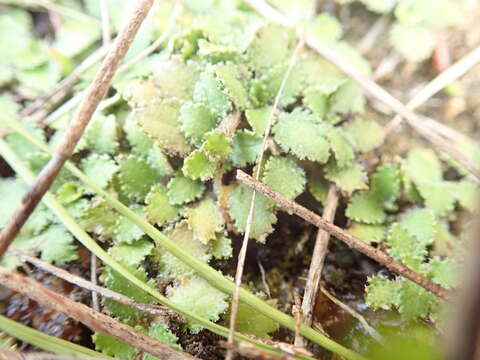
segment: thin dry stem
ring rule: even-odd
[[[49,11],[76,19],[87,21],[95,25],[95,26],[99,26],[100,24],[98,20],[84,13],[75,10],[52,2],[47,0],[28,0],[29,3],[41,6]]]
[[[319,54],[332,63],[358,83],[366,93],[382,102],[389,107],[396,113],[403,117],[406,121],[415,131],[429,142],[440,151],[444,152],[459,163],[480,181],[480,167],[441,136],[422,123],[421,117],[410,110],[375,82],[355,68],[348,60],[344,59],[340,56],[325,43],[312,36],[307,33],[305,36],[306,44]],[[262,15],[272,21],[288,26],[294,26],[299,27],[288,18],[261,0],[245,0],[250,6]]]
[[[97,278],[97,257],[92,253],[90,257],[90,265],[91,263],[90,272],[91,272],[90,277],[91,281],[94,285],[98,285]],[[98,293],[94,291],[92,291],[92,308],[98,312],[100,308],[99,304]]]
[[[81,63],[75,72],[79,71],[79,74],[68,81],[63,88],[59,88],[62,83],[67,82],[67,78],[58,85],[57,90],[53,89],[51,93],[59,93],[55,95],[44,95],[47,99],[41,104],[48,104],[48,107],[38,109],[38,105],[28,113],[38,110],[32,117],[34,122],[42,122],[51,123],[69,111],[73,110],[82,100],[84,92],[78,93],[53,113],[49,115],[50,110],[59,104],[64,98],[73,85],[77,82],[80,76],[94,64],[101,60],[107,51],[107,47],[102,47],[97,51],[102,51],[104,55],[99,55],[100,57],[95,60],[93,58],[91,64],[85,69],[81,69],[84,63]],[[181,3],[177,1],[169,19],[167,27],[162,35],[149,46],[136,56],[120,66],[117,71],[117,75],[125,72],[133,66],[154,52],[163,44],[170,34],[175,24],[175,21],[182,7]],[[32,107],[36,104],[34,103]]]
[[[72,355],[60,354],[55,354],[44,352],[22,352],[11,350],[4,349],[0,349],[0,360],[94,360],[98,360],[98,357],[94,358],[92,357]],[[106,356],[105,359],[109,359]]]
[[[240,289],[242,280],[247,249],[252,225],[253,221],[256,192],[253,190],[247,217],[245,231],[241,248],[238,257],[235,279],[235,287],[231,305],[230,323],[228,341],[230,345],[234,344],[235,331],[236,327],[236,322],[238,310]],[[278,107],[280,99],[286,84],[286,82],[295,63],[299,51],[303,46],[303,41],[299,41],[292,55],[287,69],[282,79],[282,81],[269,116],[263,138],[262,148],[257,158],[255,178],[258,180],[260,176],[264,154],[268,145],[268,139],[274,120],[275,113]],[[231,348],[228,348],[225,360],[232,360],[234,353]]]
[[[154,315],[164,315],[170,312],[170,310],[162,306],[139,303],[123,295],[106,288],[100,286],[55,266],[47,263],[37,258],[24,253],[15,249],[9,249],[8,252],[34,265],[38,268],[51,274],[72,284],[93,292],[97,293],[103,297],[111,299],[123,304],[133,307],[139,310],[147,312]]]
[[[161,359],[168,360],[178,360],[195,359],[195,357],[177,350],[145,334],[139,332],[131,327],[108,316],[92,309],[81,303],[78,303],[49,289],[36,281],[21,275],[1,266],[0,268],[0,283],[10,289],[30,298],[47,307],[63,313],[76,320],[81,322],[94,331],[111,335],[119,340]]]
[[[432,80],[409,101],[406,106],[409,110],[413,110],[420,106],[445,87],[459,78],[480,62],[480,45],[454,64],[449,67]],[[397,115],[386,125],[385,130],[387,135],[395,130],[400,124],[402,120],[401,116]],[[456,133],[453,129],[452,131]]]
[[[129,69],[136,64],[153,53],[155,51],[163,44],[170,34],[176,24],[176,20],[182,9],[182,5],[180,2],[176,2],[172,13],[169,18],[167,27],[160,37],[156,40],[149,46],[133,58],[119,67],[118,73],[122,73]]]
[[[311,326],[313,321],[313,310],[319,289],[321,276],[324,262],[328,249],[330,234],[326,231],[319,229],[317,235],[309,270],[302,304],[302,310],[304,318],[304,322],[307,326]],[[328,223],[333,223],[338,203],[338,195],[336,185],[331,185],[328,191],[327,198],[323,213],[323,217]]]
[[[102,31],[102,42],[104,46],[106,46],[110,44],[111,40],[111,27],[110,22],[109,9],[108,0],[100,0],[101,21]]]
[[[371,50],[375,45],[377,43],[377,39],[384,33],[390,21],[388,15],[384,15],[379,17],[376,21],[371,27],[366,34],[360,41],[357,48],[360,53],[364,54]]]
[[[114,44],[102,64],[93,81],[89,87],[77,112],[56,150],[55,154],[39,174],[22,199],[21,205],[10,218],[0,234],[0,257],[7,249],[43,196],[50,187],[66,161],[70,157],[97,107],[109,88],[110,83],[121,60],[125,55],[131,44],[141,24],[149,12],[154,0],[142,0],[137,5],[125,27],[116,39]]]
[[[294,346],[299,347],[305,347],[305,343],[304,339],[301,335],[300,329],[303,322],[303,317],[304,319],[302,308],[302,302],[297,292],[294,292],[293,295],[294,299],[294,303],[292,307],[292,315],[294,316],[295,322],[294,342]]]
[[[77,66],[73,72],[59,83],[51,90],[36,100],[35,102],[24,109],[21,114],[24,116],[28,116],[33,115],[33,120],[36,122],[42,122],[46,117],[51,109],[57,106],[67,95],[71,89],[79,80],[84,73],[90,69],[104,57],[108,49],[107,47],[101,47],[89,56]]]
[[[324,287],[320,287],[321,292],[328,298],[337,305],[346,311],[360,322],[366,331],[377,341],[383,343],[384,341],[383,337],[371,326],[368,323],[364,317],[359,313],[346,304],[341,301],[328,292]]]
[[[317,214],[314,213],[306,208],[276,192],[264,184],[256,180],[241,170],[237,170],[237,179],[244,184],[274,201],[280,209],[284,209],[300,217],[306,221],[326,231],[336,238],[342,241],[351,247],[381,264],[394,273],[403,276],[429,291],[441,299],[451,302],[453,296],[452,292],[433,282],[429,279],[392,258],[380,250],[369,245],[335,225],[327,221]]]

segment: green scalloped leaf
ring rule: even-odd
[[[222,159],[226,158],[232,151],[232,139],[220,130],[214,130],[205,134],[204,137],[205,143],[204,141],[203,147],[209,156]]]
[[[230,157],[234,165],[239,167],[243,167],[249,164],[255,163],[256,160],[262,148],[262,138],[258,137],[252,132],[248,130],[241,130],[236,132],[234,138],[233,137],[232,153]]]
[[[67,204],[72,203],[76,201],[82,197],[84,193],[84,188],[74,181],[65,183],[57,190],[56,195],[58,201],[63,204]]]
[[[84,139],[85,139],[87,148],[98,153],[102,153],[112,155],[118,152],[119,144],[117,134],[117,123],[114,115],[103,116],[101,115],[95,115],[94,119],[89,125],[85,131]]]
[[[214,111],[216,115],[222,118],[225,117],[232,108],[231,103],[226,93],[223,91],[221,82],[217,79],[212,71],[203,71],[199,76],[199,78],[195,86],[194,97],[195,102],[203,103],[209,108]]]
[[[175,287],[167,289],[167,295],[170,300],[185,309],[194,313],[199,316],[212,321],[217,321],[220,317],[220,315],[226,312],[229,305],[227,301],[228,295],[215,288],[202,278],[198,277],[193,277],[184,281],[179,285]],[[204,328],[200,325],[192,322],[188,322],[188,326],[191,332],[197,333]]]
[[[424,148],[417,148],[409,151],[404,169],[409,177],[417,184],[423,182],[440,182],[443,180],[441,164],[440,161],[433,150]]]
[[[153,168],[144,160],[133,155],[122,156],[117,159],[119,166],[119,171],[118,178],[121,185],[122,192],[131,200],[143,200],[153,186],[159,181],[159,177],[157,171]]]
[[[144,234],[143,230],[142,230],[135,224],[130,220],[124,216],[119,215],[116,220],[114,234],[114,238],[118,243],[122,243],[131,244],[140,239]],[[144,217],[144,211],[142,206],[134,204],[136,205],[129,206],[131,210],[141,217]]]
[[[351,140],[354,146],[357,151],[366,152],[370,151],[379,146],[383,143],[384,139],[384,130],[377,122],[373,120],[356,119],[343,126],[346,134]]]
[[[36,242],[38,242],[38,248],[41,253],[41,259],[49,263],[54,263],[58,265],[63,265],[71,261],[78,259],[77,248],[74,244],[74,239],[70,232],[62,225],[55,224],[51,225],[36,238]]]
[[[140,290],[128,280],[114,270],[109,267],[106,267],[103,276],[105,286],[109,289],[124,295],[137,302],[147,304],[152,304],[156,303],[156,299],[143,291]],[[116,317],[126,320],[130,320],[137,319],[142,316],[144,312],[132,307],[104,297],[101,302],[108,313]],[[149,286],[155,289],[155,281],[152,279],[149,280],[146,271],[141,267],[123,265],[138,279]]]
[[[354,151],[352,146],[341,129],[335,127],[331,127],[327,132],[327,137],[332,151],[335,157],[337,165],[342,168],[347,166],[355,160],[355,156]]]
[[[434,31],[424,26],[419,25],[419,26],[403,24],[396,22],[392,27],[390,31],[390,41],[396,50],[408,60],[418,62],[428,59],[431,55],[433,51],[437,41],[436,35]]]
[[[451,183],[447,182],[441,182],[435,183],[423,182],[415,185],[424,201],[427,208],[432,209],[437,216],[444,216],[450,212],[454,210],[456,199],[455,192],[452,188]]]
[[[366,174],[360,165],[356,163],[352,163],[352,164],[346,167],[342,168],[337,165],[336,162],[331,161],[326,165],[324,169],[325,173],[325,178],[335,183],[340,189],[349,194],[356,190],[362,190],[368,188],[366,181]]]
[[[383,223],[386,219],[386,213],[385,213],[381,203],[378,200],[374,193],[370,191],[361,191],[352,196],[348,204],[346,211],[346,216],[351,219],[358,222],[362,222],[368,224],[378,224]]]
[[[433,243],[435,239],[437,224],[435,217],[432,211],[428,209],[417,209],[407,212],[400,222],[404,229],[406,229],[410,235],[414,236],[417,240],[421,242],[422,244],[429,245]]]
[[[183,174],[188,177],[194,180],[201,179],[199,180],[205,181],[210,179],[214,177],[216,168],[216,164],[211,162],[205,152],[201,150],[194,150],[185,160],[182,169]]]
[[[305,84],[307,86],[314,87],[327,94],[332,94],[343,84],[349,79],[334,65],[326,60],[314,54],[309,54],[301,59],[296,63],[302,70],[304,74]]]
[[[186,215],[189,227],[193,232],[198,240],[206,245],[211,240],[216,238],[215,234],[223,229],[224,223],[223,217],[216,203],[211,198],[207,197],[200,202],[195,206],[191,207],[186,210]]]
[[[159,340],[159,341],[172,347],[178,350],[182,350],[182,347],[178,343],[178,337],[170,331],[166,324],[160,323],[152,323],[148,331],[148,335],[155,339]],[[147,353],[143,354],[143,360],[162,360],[158,358]]]
[[[106,155],[99,155],[94,153],[82,160],[81,164],[81,168],[87,177],[89,177],[95,184],[97,186],[103,189],[107,187],[113,176],[118,170],[118,166],[116,164],[111,158]],[[89,192],[93,192],[93,191],[89,189]]]
[[[140,107],[136,107],[132,110],[131,117],[150,137],[154,139],[160,148],[170,153],[184,155],[190,151],[190,147],[180,129],[180,122],[178,118],[179,108],[179,102],[172,100],[164,100],[148,103],[150,104]]]
[[[167,194],[167,187],[161,184],[157,184],[151,189],[149,193],[145,199],[146,206],[145,207],[145,213],[147,217],[148,221],[159,226],[163,226],[167,222],[171,221],[175,219],[179,216],[180,208],[177,206],[169,204],[171,203]]]
[[[216,235],[215,239],[211,240],[211,248],[210,252],[214,258],[219,259],[227,259],[232,257],[233,250],[232,247],[232,240],[223,233],[220,233]]]
[[[418,285],[406,279],[401,280],[399,312],[405,317],[413,319],[427,317],[434,308],[437,302],[434,295]]]
[[[309,87],[304,91],[304,95],[303,102],[311,109],[313,113],[321,119],[325,119],[324,118],[329,108],[329,94],[325,93],[321,87]]]
[[[97,235],[99,240],[104,241],[112,237],[114,232],[115,225],[115,221],[118,215],[115,212],[102,198],[95,197],[83,211],[80,220],[80,224],[85,231],[93,233]]]
[[[208,61],[214,64],[221,62],[233,61],[237,59],[239,55],[238,50],[231,46],[220,45],[209,42],[204,39],[200,39],[198,42],[198,48],[197,54]]]
[[[131,146],[134,153],[141,156],[149,151],[154,145],[154,141],[140,128],[138,124],[134,121],[133,116],[129,116],[126,120],[123,129],[125,131],[126,137]]]
[[[27,189],[27,187],[21,180],[8,178],[7,179],[1,178],[0,181],[0,197],[4,204],[9,204],[9,206],[2,206],[0,209],[0,229],[4,226],[20,204],[22,198]]]
[[[30,154],[38,152],[38,148],[26,139],[21,135],[15,132],[14,132],[5,137],[6,141],[15,153],[19,156],[24,159]],[[27,120],[28,121],[22,122],[22,126],[24,126],[26,131],[41,141],[45,141],[45,136],[43,130],[37,125],[32,122]]]
[[[265,242],[266,236],[275,230],[272,225],[276,223],[277,219],[273,210],[273,205],[270,200],[262,195],[257,193],[255,198],[254,213],[250,234],[250,238],[253,238],[260,242]],[[240,232],[244,232],[249,211],[253,191],[249,188],[243,185],[238,185],[231,193],[228,200],[229,215],[233,219],[236,230]]]
[[[278,64],[284,63],[290,57],[295,41],[295,35],[292,29],[287,28],[280,25],[270,24],[266,24],[259,28],[255,34],[253,40],[249,46],[247,52],[248,59],[249,59],[252,66],[257,69],[269,69]]]
[[[249,103],[248,91],[247,90],[249,81],[251,77],[251,74],[245,66],[238,65],[231,63],[226,63],[215,66],[215,72],[230,99],[238,109],[245,109]]]
[[[96,333],[92,336],[92,340],[95,345],[95,349],[102,352],[108,356],[112,356],[118,359],[128,360],[132,360],[139,352],[139,350],[109,335],[104,333]]]
[[[352,222],[352,223],[348,229],[348,232],[352,235],[365,242],[369,244],[373,242],[378,243],[382,242],[386,236],[386,230],[385,226],[381,225],[364,224],[356,222]]]
[[[317,15],[309,25],[308,23],[307,29],[308,33],[316,38],[320,40],[327,41],[337,41],[341,38],[343,33],[342,26],[338,19],[326,12],[324,12]]]
[[[397,208],[395,202],[400,195],[400,173],[397,167],[389,164],[383,164],[377,168],[371,179],[371,186],[372,190],[376,195],[379,200],[382,203],[386,210],[396,210]]]
[[[158,176],[172,175],[173,169],[169,162],[167,157],[158,146],[154,143],[147,153],[145,154],[144,158],[149,165],[156,170]]]
[[[308,186],[309,191],[316,200],[322,204],[326,201],[329,188],[329,184],[327,180],[326,180],[321,176],[321,172],[318,170],[308,174],[307,178]]]
[[[263,75],[260,79],[260,81],[263,86],[264,96],[273,101],[279,96],[278,105],[282,107],[285,107],[292,104],[300,97],[305,85],[305,75],[300,65],[296,64],[288,74],[288,63],[282,63],[264,71]],[[285,82],[283,89],[282,88],[282,83]]]
[[[162,60],[155,64],[153,72],[153,80],[158,90],[160,96],[164,98],[175,98],[183,100],[192,100],[195,86],[198,76],[199,70],[196,64],[188,61],[184,62],[177,58],[168,59]]]
[[[361,113],[364,111],[365,101],[362,90],[359,84],[352,80],[348,80],[348,81],[341,85],[335,93],[330,97],[329,102],[329,109],[331,112],[343,114],[354,113]]]
[[[424,260],[427,254],[426,245],[417,240],[417,238],[409,233],[402,224],[396,223],[391,226],[387,240],[387,242],[390,246],[388,252],[392,258],[414,269],[418,269],[421,264]]]
[[[208,254],[208,246],[207,246],[196,239],[193,231],[189,229],[187,221],[182,221],[177,223],[173,229],[168,229],[164,231],[164,234],[178,246],[191,255],[196,257],[197,259],[206,263],[210,260],[210,254]],[[161,269],[161,275],[170,280],[181,280],[196,273],[193,269],[162,248],[158,246],[155,250],[157,259]]]
[[[377,275],[372,277],[368,278],[367,282],[366,291],[366,303],[370,308],[375,309],[380,309],[389,310],[390,308],[398,306],[400,302],[400,294],[399,292],[401,285],[398,281],[393,281],[381,275]]]
[[[313,114],[305,110],[301,110],[297,108],[291,113],[284,114],[273,128],[274,137],[276,141],[284,151],[293,153],[300,159],[306,159],[323,163],[327,161],[329,157],[329,144],[326,138],[326,128],[318,123]]]
[[[478,199],[480,199],[480,190],[477,184],[471,181],[466,180],[452,184],[455,188],[456,197],[460,205],[465,209],[471,212],[475,211],[479,208],[478,203]]]
[[[113,259],[119,262],[128,266],[138,266],[142,263],[146,256],[150,255],[154,247],[153,243],[143,238],[130,244],[126,243],[120,243],[113,246],[108,249],[108,253],[112,256]]]
[[[245,113],[247,121],[253,130],[256,136],[263,137],[268,124],[268,122],[273,110],[272,106],[264,106],[264,107],[253,109],[246,109]]]
[[[452,259],[446,259],[434,258],[427,264],[425,264],[427,275],[431,280],[447,289],[452,289],[458,285],[459,279],[459,267],[457,263]]]
[[[197,145],[201,144],[204,134],[217,126],[217,117],[204,103],[185,103],[180,109],[180,114],[179,118],[181,123],[181,130],[190,141],[193,144]]]
[[[239,304],[237,318],[237,328],[241,333],[245,333],[250,334],[263,339],[269,339],[271,334],[279,329],[279,324],[273,320],[257,311],[255,308],[247,304],[240,302]],[[267,301],[270,305],[275,306],[276,304],[276,300]]]
[[[290,199],[294,199],[304,191],[306,182],[305,172],[293,159],[282,157],[270,157],[266,163],[264,172],[262,178],[262,180],[266,185]]]
[[[205,185],[201,182],[196,180],[193,180],[185,176],[178,172],[169,182],[167,185],[167,195],[171,204],[176,205],[187,203],[192,201],[201,197],[205,189]]]

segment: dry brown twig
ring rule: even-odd
[[[57,110],[49,116],[49,112],[62,101],[76,82],[80,79],[81,75],[102,59],[108,50],[107,46],[103,46],[78,66],[76,70],[53,89],[24,110],[21,115],[32,115],[33,122],[40,123],[44,122],[49,123],[60,117],[69,111],[73,110],[80,102],[85,92],[78,93]],[[120,66],[117,71],[116,75],[123,73],[158,49],[165,41],[169,36],[182,7],[181,2],[176,2],[166,28],[162,35],[149,46],[136,56]]]
[[[84,13],[52,2],[47,0],[28,0],[27,3],[28,3],[40,6],[48,10],[49,11],[76,19],[78,19],[89,22],[93,25],[98,26],[100,25],[99,21],[95,18],[88,15]]]
[[[237,179],[244,184],[274,201],[280,209],[285,209],[317,227],[326,231],[336,238],[342,241],[352,248],[371,258],[387,268],[391,271],[412,281],[442,299],[450,302],[453,297],[453,293],[397,261],[396,261],[382,251],[371,246],[351,235],[346,231],[331,223],[306,208],[276,192],[264,184],[256,180],[252,177],[241,170],[237,170]]]
[[[91,281],[94,285],[98,285],[97,278],[97,258],[95,254],[91,253],[90,258],[90,273],[91,271],[90,277]],[[100,308],[99,303],[98,294],[96,291],[92,291],[92,308],[98,312]]]
[[[8,252],[34,265],[38,268],[51,274],[72,284],[88,290],[97,293],[103,297],[111,299],[123,304],[133,307],[139,310],[147,312],[154,315],[164,315],[171,312],[163,306],[139,303],[123,295],[93,283],[78,276],[72,274],[62,269],[47,263],[37,258],[24,253],[15,249],[9,249]]]
[[[100,0],[101,23],[102,29],[102,40],[103,46],[107,46],[110,44],[111,40],[111,29],[109,11],[109,7],[108,0]]]
[[[146,17],[155,0],[143,0],[138,3],[129,20],[116,39],[114,44],[107,55],[86,93],[80,106],[55,152],[51,159],[39,174],[22,199],[21,205],[10,218],[0,234],[0,256],[2,256],[45,193],[50,187],[66,161],[70,157],[97,107],[109,88],[110,83],[121,60],[125,55],[131,44],[141,24]]]
[[[410,110],[398,100],[367,76],[362,73],[340,56],[326,44],[307,33],[305,37],[306,44],[315,51],[348,75],[360,85],[366,93],[382,102],[389,107],[396,113],[403,117],[406,121],[416,132],[433,145],[440,151],[444,152],[459,163],[480,180],[480,167],[472,161],[445,139],[430,128],[424,125],[420,116]],[[290,19],[273,8],[262,0],[245,0],[249,5],[259,13],[271,21],[287,26],[294,26],[300,28],[297,24],[292,23]]]
[[[432,80],[409,101],[406,106],[409,110],[413,110],[420,106],[448,85],[462,76],[474,66],[480,62],[480,46],[479,46],[437,76]],[[385,132],[387,136],[397,128],[402,121],[402,117],[398,114],[385,126]],[[435,121],[430,120],[430,123]]]
[[[29,116],[38,111],[38,112],[34,117],[34,122],[41,122],[47,115],[52,108],[53,108],[65,98],[72,87],[76,84],[83,74],[90,69],[104,57],[108,49],[107,47],[101,47],[80,63],[71,74],[60,82],[52,89],[24,109],[21,113],[22,116]]]
[[[319,289],[322,270],[328,247],[330,236],[329,232],[319,229],[318,231],[310,265],[302,304],[303,321],[307,326],[311,326],[313,321],[313,310]],[[331,185],[328,191],[327,197],[323,213],[323,218],[328,222],[333,223],[338,203],[338,193],[335,185]],[[295,345],[300,346],[304,345],[302,340],[296,338]]]
[[[239,253],[235,277],[235,287],[232,299],[231,306],[230,320],[229,329],[228,344],[233,345],[234,341],[235,332],[239,301],[240,289],[243,275],[247,249],[252,225],[253,221],[256,192],[253,190],[250,203],[242,245]],[[268,145],[268,138],[274,122],[275,112],[278,107],[281,96],[286,85],[286,82],[295,63],[298,53],[303,46],[303,41],[300,40],[293,52],[286,71],[284,75],[267,122],[263,138],[262,147],[256,161],[255,179],[259,180],[264,156],[264,154]],[[232,360],[234,353],[231,347],[227,349],[226,360]]]
[[[97,360],[100,358],[94,358],[85,356],[81,356],[61,354],[55,354],[44,352],[22,352],[11,350],[4,349],[0,349],[0,360],[93,360]],[[109,359],[107,356],[105,359]]]
[[[81,303],[78,303],[49,289],[36,281],[14,272],[6,268],[0,266],[0,283],[8,288],[32,299],[50,308],[63,313],[76,320],[81,322],[94,331],[108,334],[132,346],[164,360],[192,360],[196,358],[188,354],[175,349],[145,334],[139,332],[129,326],[110,317],[94,310]]]
[[[95,358],[83,356],[70,355],[58,354],[53,354],[45,352],[24,352],[16,351],[12,350],[0,349],[0,360],[88,360],[99,359]]]

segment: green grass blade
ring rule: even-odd
[[[188,266],[193,269],[213,286],[229,295],[233,295],[235,284],[214,269],[184,251],[157,229],[109,194],[94,184],[87,176],[71,163],[67,163],[66,168],[82,181],[93,189],[99,195],[105,198],[108,204],[138,226],[158,244]],[[123,273],[131,274],[117,263],[92,240],[66,212],[64,208],[49,193],[44,197],[47,205],[55,203],[53,211],[65,218],[65,225],[81,242],[86,241],[91,247],[84,245],[110,266],[111,265],[96,252],[103,251],[110,261],[121,267],[121,271],[112,266],[115,270],[150,294],[153,290],[145,284],[138,285],[139,280],[135,278],[137,284]],[[261,313],[291,330],[295,330],[295,319],[274,308],[244,289],[240,289],[240,300],[253,307]],[[329,350],[350,360],[361,360],[365,358],[309,327],[302,325],[300,331],[304,337]],[[33,136],[14,120],[4,119],[5,123],[41,149],[52,155],[52,150],[44,143]],[[13,164],[7,161],[28,183],[33,179],[33,174],[26,168],[17,170],[20,159],[14,154],[10,154],[18,159],[12,160]],[[4,141],[0,153],[12,151]],[[223,331],[209,329],[224,336],[229,332],[226,328],[221,327]],[[76,232],[85,234],[89,239],[81,239]],[[172,308],[176,311],[177,306],[171,302]],[[154,292],[170,303],[170,302],[156,291]],[[71,228],[67,227],[67,221]],[[158,296],[151,294],[159,299]],[[227,333],[223,333],[225,329]]]
[[[26,326],[20,324],[4,316],[0,315],[0,330],[5,333],[9,334],[9,335],[39,348],[43,350],[57,354],[68,355],[75,355],[80,357],[84,357],[110,359],[109,357],[90,349],[84,347],[58,338],[41,333],[41,332]]]

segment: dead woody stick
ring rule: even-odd
[[[451,301],[454,295],[448,290],[437,284],[392,258],[380,250],[373,247],[358,239],[342,229],[327,221],[317,214],[316,214],[295,202],[288,199],[279,193],[273,190],[264,184],[256,180],[241,170],[237,170],[237,179],[244,184],[274,201],[279,207],[297,215],[306,221],[326,231],[336,238],[365,255],[373,259],[393,272],[410,280],[429,291],[440,298],[447,301]]]
[[[324,262],[328,249],[330,234],[326,231],[319,229],[318,231],[310,265],[302,303],[303,323],[308,326],[312,326],[313,316],[313,310],[319,289],[320,289],[320,280]],[[323,213],[323,218],[328,222],[333,223],[338,203],[338,197],[336,185],[331,185],[329,189]],[[303,338],[295,338],[295,346],[303,346]]]
[[[43,196],[50,187],[63,166],[74,150],[99,103],[106,93],[120,62],[128,50],[141,24],[146,17],[155,0],[141,0],[132,13],[129,20],[117,38],[88,89],[79,108],[65,134],[54,155],[38,175],[34,182],[22,199],[20,206],[11,217],[0,234],[0,258],[7,249]]]
[[[24,295],[48,307],[63,313],[83,323],[94,331],[108,334],[130,345],[164,360],[193,360],[197,358],[175,349],[148,336],[135,330],[129,326],[99,312],[95,311],[84,304],[78,303],[64,296],[60,295],[34,280],[31,279],[0,266],[0,283],[8,288]]]

